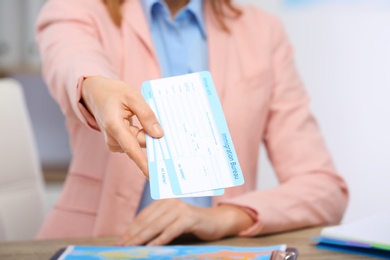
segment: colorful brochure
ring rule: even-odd
[[[276,246],[262,247],[245,247],[223,246],[158,246],[154,247],[144,246],[128,246],[124,247],[104,246],[68,246],[59,256],[52,257],[52,259],[65,260],[92,259],[178,259],[235,259],[244,259],[253,260],[251,259],[264,260],[283,259],[295,260],[297,255],[296,253],[286,252],[286,245],[274,245]]]

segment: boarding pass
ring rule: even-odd
[[[225,188],[237,186],[244,184],[244,179],[218,96],[210,73],[206,71],[144,82],[142,86],[142,94],[159,121],[164,131],[164,136],[159,139],[146,135],[146,147],[148,160],[151,196],[154,199],[176,198],[180,197],[213,196],[222,195]]]

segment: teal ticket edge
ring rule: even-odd
[[[203,83],[214,117],[217,127],[225,152],[226,157],[230,167],[231,175],[234,185],[237,186],[244,184],[244,180],[242,172],[235,149],[233,143],[228,127],[222,107],[216,90],[214,84],[211,74],[207,70],[199,73],[202,79]]]

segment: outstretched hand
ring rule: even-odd
[[[83,83],[81,91],[82,99],[87,108],[95,118],[110,151],[115,152],[124,152],[133,160],[146,176],[148,176],[148,167],[146,154],[140,149],[145,146],[145,132],[151,136],[158,138],[163,136],[163,131],[156,117],[142,96],[139,91],[118,80],[110,79],[99,76],[93,76],[85,79]],[[132,116],[136,116],[143,128],[142,129],[132,124]]]

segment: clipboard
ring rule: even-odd
[[[297,260],[298,258],[298,250],[295,248],[287,248],[286,251],[275,251],[272,255],[271,260]]]

